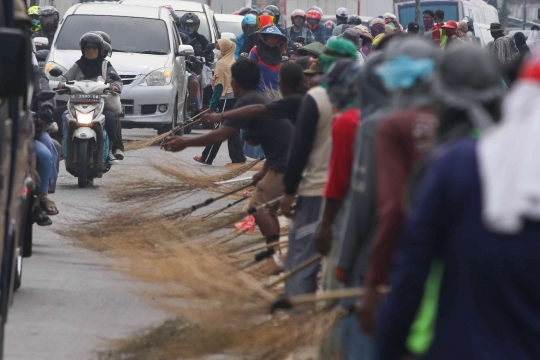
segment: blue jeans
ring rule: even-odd
[[[36,155],[37,159],[36,164],[36,169],[40,177],[40,181],[36,189],[37,193],[47,193],[48,191],[50,178],[51,178],[52,169],[55,169],[55,165],[53,165],[53,157],[50,151],[45,144],[39,141],[36,141]]]
[[[51,170],[49,178],[49,181],[47,181],[47,187],[52,182],[54,182],[58,177],[57,163],[59,154],[50,136],[47,132],[43,132],[35,137],[36,143],[39,142],[46,146],[46,148],[50,151],[50,155],[52,156]]]

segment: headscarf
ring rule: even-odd
[[[76,61],[86,80],[87,79],[92,79],[96,78],[102,74],[102,64],[104,59],[101,57],[101,53],[96,59],[91,60],[85,57],[84,53],[80,59]]]
[[[259,59],[266,64],[272,66],[276,66],[282,64],[282,54],[286,52],[287,48],[288,41],[286,37],[279,31],[279,29],[272,24],[269,24],[259,30],[259,35],[260,41],[258,41],[256,46]],[[282,36],[284,40],[277,45],[278,46],[271,47],[266,44],[265,37],[268,35],[262,33],[264,30],[271,27],[275,27],[274,35],[278,36]]]
[[[408,37],[397,41],[393,40],[396,44],[384,51],[385,55],[385,62],[379,66],[377,72],[381,78],[385,86],[392,94],[392,107],[394,111],[412,108],[418,108],[428,106],[433,104],[433,100],[429,86],[429,82],[434,71],[436,63],[436,59],[440,51],[432,42],[427,40],[422,37]]]
[[[234,54],[237,45],[228,38],[222,38],[216,41],[219,45],[222,56],[219,60],[216,65],[215,71],[212,83],[212,88],[220,84],[223,86],[222,95],[223,96],[233,92],[231,85],[232,76],[231,73],[231,67],[235,62],[235,58]]]
[[[371,34],[373,37],[374,38],[378,36],[376,35],[383,34],[385,31],[385,24],[384,20],[377,18],[373,20],[370,25]]]
[[[521,55],[523,55],[529,52],[530,52],[530,48],[527,46],[526,41],[525,35],[521,32],[518,32],[514,34],[514,40],[517,47]]]
[[[504,234],[517,234],[522,231],[526,220],[540,221],[540,148],[540,123],[538,119],[540,112],[540,103],[537,99],[540,95],[540,57],[534,55],[524,65],[519,79],[503,102],[503,112],[501,124],[485,132],[478,145],[477,151],[479,172],[482,186],[482,195],[483,207],[482,215],[484,224],[489,230]]]
[[[537,30],[531,30],[531,31],[528,38],[526,43],[527,45],[530,49],[533,54],[535,54],[540,53],[540,32]]]
[[[333,83],[328,89],[328,95],[330,100],[334,107],[340,111],[345,111],[354,108],[359,108],[359,94],[360,90],[358,78],[360,73],[361,66],[357,62],[350,60],[351,61],[350,65],[345,68],[340,75],[338,80]]]
[[[325,51],[321,54],[320,58],[322,62],[323,67],[323,71],[326,72],[333,63],[337,60],[341,58],[346,58],[357,59],[357,53],[358,51],[354,44],[350,41],[342,38],[337,38],[325,47]]]
[[[384,16],[384,20],[385,24],[389,25],[395,30],[400,31],[398,32],[403,32],[403,28],[401,24],[397,21],[397,16],[391,13],[385,13]]]

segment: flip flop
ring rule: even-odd
[[[40,200],[40,207],[47,215],[51,215],[51,216],[59,214],[59,212],[57,208],[55,203],[51,200],[47,198]],[[52,211],[48,208],[53,207],[56,210]]]
[[[39,226],[47,226],[52,224],[52,221],[47,214],[45,214],[43,210],[40,208],[36,206],[33,211],[33,221]]]

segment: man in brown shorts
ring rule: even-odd
[[[250,200],[250,207],[255,207],[269,202],[283,195],[284,191],[283,178],[287,160],[288,151],[294,131],[294,127],[290,120],[273,118],[268,114],[249,119],[227,119],[220,128],[197,138],[185,139],[179,136],[172,136],[161,147],[167,151],[177,152],[193,146],[204,146],[224,141],[230,136],[242,128],[246,142],[256,145],[260,144],[266,157],[266,161],[262,170],[253,176],[253,184],[257,186],[256,191]],[[245,59],[237,61],[231,68],[232,78],[231,84],[236,100],[235,108],[258,104],[268,104],[270,99],[257,91],[260,75],[258,64],[254,61]],[[280,225],[276,214],[280,203],[276,201],[268,207],[258,210],[254,215],[257,225],[269,243],[278,241],[280,234]]]

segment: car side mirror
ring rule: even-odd
[[[181,56],[187,57],[195,54],[193,47],[190,45],[180,45],[175,55],[178,57]]]
[[[0,47],[2,50],[0,53],[0,97],[11,97],[26,96],[28,91],[28,85],[31,75],[31,56],[29,43],[22,30],[9,28],[0,28]]]
[[[54,77],[61,77],[59,76],[63,75],[61,70],[58,68],[54,68],[49,71],[49,74]]]
[[[49,40],[45,37],[37,37],[32,39],[34,44],[36,48],[49,48]]]

